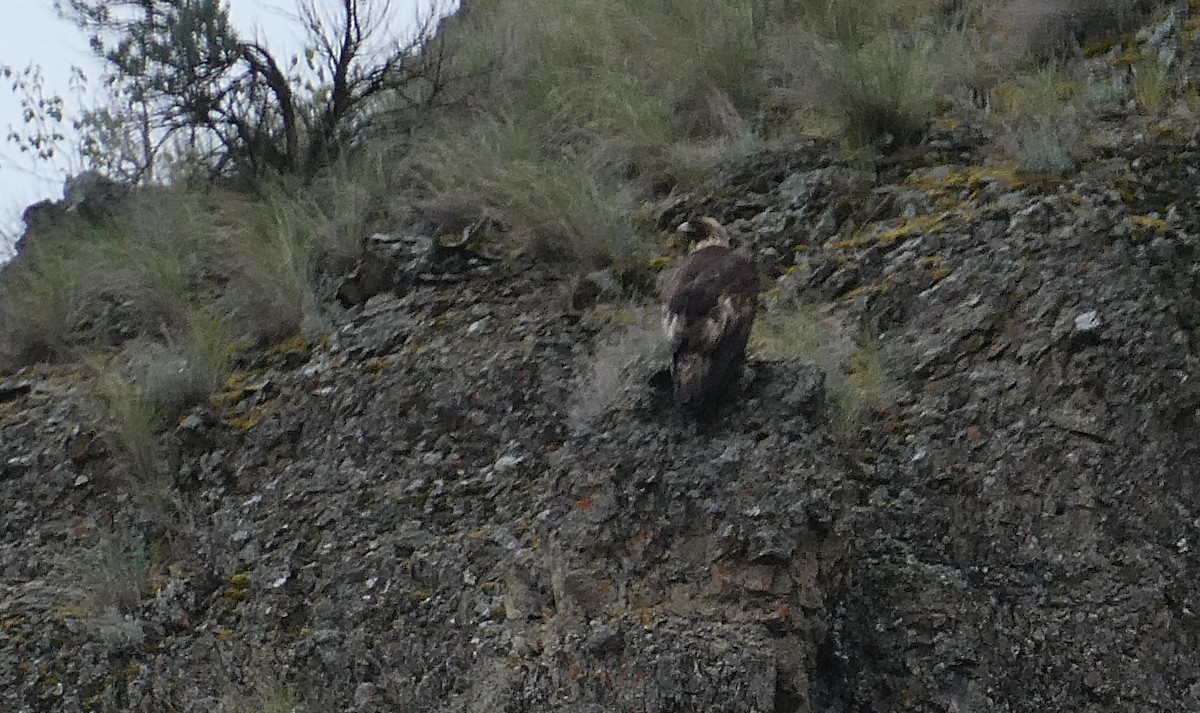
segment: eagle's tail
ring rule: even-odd
[[[709,355],[693,352],[676,352],[672,371],[674,399],[676,406],[683,410],[697,414],[704,408],[708,398],[712,363]]]
[[[745,352],[750,330],[749,321],[740,324],[729,334],[719,341],[716,349],[711,352],[691,350],[683,346],[676,349],[673,356],[672,376],[676,406],[697,416],[731,396],[736,389],[745,359]]]

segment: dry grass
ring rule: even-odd
[[[1116,37],[1133,27],[1155,3],[1145,0],[1010,0],[987,9],[993,16],[993,23],[999,43],[997,51],[1007,58],[1019,58],[1030,57],[1042,59],[1074,53],[1082,46],[1104,38]]]
[[[58,559],[58,569],[68,590],[78,599],[78,605],[103,624],[102,618],[106,612],[115,611],[119,616],[134,613],[147,593],[158,571],[151,549],[141,536],[131,531],[100,533],[94,543]]]
[[[37,249],[21,264],[9,267],[4,273],[4,281],[0,287],[0,369],[10,369],[38,360],[62,358],[69,354],[68,336],[79,315],[78,307],[79,297],[76,285],[80,269],[59,250]]]
[[[232,331],[239,338],[259,346],[282,340],[299,332],[308,314],[315,310],[316,297],[313,282],[313,226],[307,213],[280,196],[273,197],[245,207],[249,214],[244,214],[251,237],[230,245],[232,279],[218,302],[218,310],[226,315]]]
[[[1080,114],[1088,108],[1090,99],[1082,90],[1084,85],[1054,64],[1021,74],[993,89],[993,110],[989,118],[997,134],[997,145],[1018,170],[1035,174],[1062,175],[1073,170],[1082,145],[1083,131]]]
[[[651,4],[606,0],[518,0],[479,7],[460,31],[458,65],[462,73],[486,77],[476,94],[481,110],[465,120],[457,115],[418,141],[413,164],[435,198],[483,203],[499,212],[514,229],[514,237],[548,257],[595,265],[636,259],[642,243],[627,219],[649,183],[638,180],[653,174],[659,183],[702,170],[691,152],[678,146],[684,139],[712,143],[743,141],[751,131],[747,118],[765,93],[760,77],[759,39],[766,2],[672,0]]]
[[[846,144],[853,149],[867,147],[886,148],[911,144],[919,138],[953,93],[975,80],[982,60],[983,42],[963,13],[942,13],[934,3],[831,3],[815,3],[802,24],[772,37],[771,68],[784,102],[802,113],[828,116],[838,121]]]
[[[764,314],[756,321],[750,344],[753,353],[763,359],[797,359],[812,362],[825,372],[830,425],[835,433],[845,439],[856,438],[873,413],[885,410],[895,402],[899,388],[888,369],[885,355],[877,342],[864,338],[855,338],[835,316],[820,313],[815,307],[798,304],[778,305]]]
[[[514,230],[526,237],[527,245],[545,256],[568,258],[591,264],[611,262],[634,251],[633,230],[628,217],[631,207],[621,194],[618,182],[601,167],[591,167],[583,160],[548,155],[539,149],[532,120],[498,119],[481,123],[471,136],[431,143],[420,158],[420,169],[436,195],[450,196],[466,194],[492,206],[499,206]]]
[[[124,457],[132,484],[140,492],[152,497],[161,494],[163,478],[158,460],[156,436],[162,413],[160,406],[145,393],[143,389],[112,372],[102,374],[97,384],[97,395],[103,408],[102,425],[112,435],[119,446]]]
[[[41,359],[74,356],[136,338],[158,341],[171,348],[196,336],[195,315],[203,313],[238,338],[261,344],[296,333],[315,301],[312,286],[314,234],[331,224],[341,251],[351,240],[341,237],[357,227],[345,214],[321,221],[308,203],[274,197],[262,200],[247,199],[216,191],[204,195],[152,188],[118,212],[111,221],[96,225],[72,223],[54,233],[38,235],[27,252],[5,271],[0,291],[0,339],[9,368]],[[358,215],[365,198],[357,206],[343,206],[344,213]]]
[[[182,337],[176,338],[169,336],[165,345],[151,343],[133,355],[135,378],[144,397],[155,405],[167,422],[173,420],[186,409],[205,400],[223,385],[230,372],[230,360],[234,347],[230,334],[222,323],[211,315],[195,314],[189,317]]]

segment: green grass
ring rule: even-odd
[[[1159,114],[1167,103],[1172,97],[1173,91],[1168,75],[1155,60],[1151,59],[1140,63],[1135,67],[1133,81],[1133,91],[1139,107],[1143,113],[1151,116]]]

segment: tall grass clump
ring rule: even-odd
[[[225,251],[222,236],[213,230],[207,211],[197,198],[181,191],[147,189],[145,194],[122,205],[113,216],[93,222],[67,219],[32,236],[26,249],[6,268],[0,281],[0,333],[12,358],[19,364],[42,359],[71,356],[68,344],[73,341],[79,348],[114,345],[140,334],[155,334],[182,326],[202,283],[211,278]]]
[[[0,369],[11,369],[37,360],[61,358],[68,356],[68,336],[79,315],[78,269],[69,256],[56,249],[37,248],[23,263],[11,265],[4,270],[0,284]]]
[[[436,196],[474,198],[501,208],[507,220],[540,253],[559,258],[570,258],[589,263],[612,262],[635,249],[629,215],[630,206],[615,178],[601,166],[589,166],[586,157],[572,157],[569,149],[553,154],[539,146],[530,120],[505,117],[480,121],[471,135],[433,143],[421,157],[421,172]]]
[[[125,460],[132,485],[137,487],[139,492],[151,496],[159,495],[163,488],[161,470],[158,462],[156,432],[160,424],[162,411],[160,406],[141,386],[126,379],[113,371],[101,373],[97,383],[97,395],[102,406],[102,424],[115,440]]]
[[[984,59],[983,43],[966,10],[945,11],[943,3],[929,2],[854,3],[853,2],[802,2],[791,24],[775,31],[771,39],[770,70],[777,93],[796,113],[801,122],[808,114],[837,120],[844,143],[852,150],[896,148],[917,142],[932,120],[948,106],[950,96],[975,80]]]
[[[750,117],[766,93],[761,78],[761,39],[769,2],[673,0],[656,4],[621,0],[518,0],[477,6],[457,29],[455,62],[461,75],[479,78],[470,109],[441,122],[418,141],[412,163],[430,194],[449,200],[475,199],[500,212],[532,246],[556,258],[603,264],[636,258],[639,245],[627,217],[641,196],[639,178],[652,174],[676,179],[696,165],[676,145],[691,141],[738,141],[752,130]]]
[[[1082,85],[1057,66],[1047,65],[1021,74],[993,88],[992,111],[988,118],[996,131],[998,145],[1005,156],[1022,172],[1049,175],[1063,175],[1074,169],[1081,145],[1082,125],[1079,115],[1088,105],[1088,99],[1081,90]]]
[[[142,348],[133,358],[138,362],[136,379],[145,398],[155,405],[165,420],[171,421],[189,407],[203,402],[223,385],[231,370],[230,359],[234,349],[234,342],[228,330],[220,320],[210,314],[196,313],[189,316],[180,336],[167,335],[165,344],[152,344]]]
[[[289,206],[298,212],[312,229],[312,266],[325,275],[341,275],[350,270],[361,256],[365,238],[373,233],[393,229],[403,218],[408,202],[402,175],[395,168],[409,149],[405,141],[376,138],[344,155],[304,185],[274,195],[275,206]]]
[[[227,314],[235,334],[259,346],[277,341],[300,332],[307,316],[315,314],[316,296],[313,283],[314,265],[314,227],[309,213],[282,193],[271,193],[261,200],[244,204],[231,217],[244,221],[240,228],[244,233],[228,247],[229,270],[231,277],[218,304],[220,311]]]

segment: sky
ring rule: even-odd
[[[4,21],[0,23],[0,64],[19,70],[32,63],[41,67],[47,94],[58,94],[65,99],[68,116],[93,100],[71,90],[72,66],[79,67],[93,84],[97,84],[103,67],[89,49],[87,39],[81,31],[55,15],[52,0],[4,0]],[[11,128],[23,125],[18,97],[5,82],[0,82],[0,263],[11,256],[11,242],[22,229],[20,216],[25,207],[41,199],[61,199],[64,179],[81,168],[78,160],[63,155],[50,163],[33,161],[6,138]],[[229,0],[231,19],[239,32],[259,39],[281,58],[295,55],[303,46],[303,31],[296,19],[296,0]],[[406,36],[418,11],[430,7],[428,0],[391,0],[389,22],[394,34]],[[341,0],[316,0],[319,6],[336,7]]]

